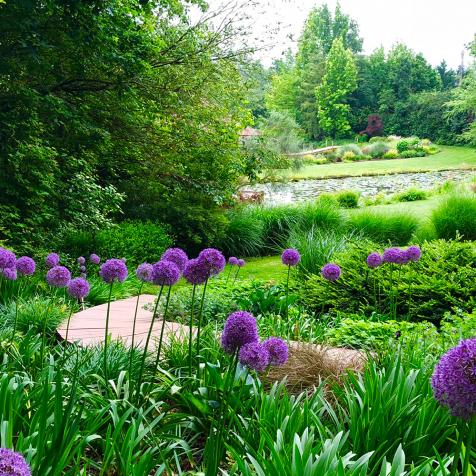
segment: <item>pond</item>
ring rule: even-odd
[[[243,187],[242,191],[264,192],[264,198],[263,203],[269,205],[288,204],[315,200],[320,194],[345,190],[352,190],[361,192],[362,196],[373,197],[382,192],[389,195],[400,192],[412,187],[428,190],[440,185],[449,180],[460,182],[469,180],[476,175],[473,170],[452,170],[421,173],[407,173],[366,177],[350,177],[323,179],[309,179],[284,183],[266,183]]]

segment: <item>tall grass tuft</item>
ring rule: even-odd
[[[459,235],[465,240],[476,240],[476,197],[468,194],[456,194],[450,196],[439,205],[434,211],[432,215],[432,222],[438,238],[447,239],[452,239]]]

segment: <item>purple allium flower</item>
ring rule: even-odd
[[[368,255],[366,262],[367,264],[370,268],[376,268],[380,266],[383,262],[383,258],[380,254],[376,252],[373,252]]]
[[[81,273],[85,273],[86,271],[86,267],[84,266],[80,266],[80,271]]]
[[[244,267],[246,263],[244,259],[238,259],[237,266],[241,268],[242,267]]]
[[[80,277],[81,278],[76,278],[71,280],[68,284],[67,288],[69,295],[78,299],[82,299],[88,295],[90,290],[90,285],[85,279]]]
[[[29,276],[34,274],[36,268],[36,264],[34,260],[30,257],[26,256],[19,257],[16,263],[16,267],[17,271],[23,275]]]
[[[435,368],[431,381],[432,386],[435,399],[442,405],[447,407],[452,415],[469,421],[476,413],[476,337],[468,339],[463,340],[456,346],[443,355]]]
[[[406,252],[400,249],[399,248],[399,253],[396,259],[395,263],[401,265],[407,264],[409,262],[409,258]]]
[[[81,256],[77,258],[77,260],[78,264],[82,266],[83,265],[84,265],[86,261],[85,257]]]
[[[287,344],[281,338],[275,337],[270,337],[263,342],[263,346],[268,350],[270,356],[269,363],[277,366],[282,365],[286,363],[288,359],[288,353],[289,353]]]
[[[80,273],[80,277],[85,278],[87,277],[87,274],[83,272],[84,273]]]
[[[414,262],[418,261],[421,257],[421,251],[420,247],[416,246],[409,246],[405,252],[405,253],[407,257],[408,261],[412,261]]]
[[[90,255],[89,259],[92,264],[99,265],[101,261],[100,257],[96,254],[94,254],[94,253]]]
[[[52,268],[58,265],[60,261],[60,258],[58,254],[56,253],[51,253],[47,255],[45,259],[45,263],[48,268]]]
[[[221,338],[221,345],[225,352],[232,353],[239,349],[246,344],[257,342],[259,341],[256,319],[250,313],[243,311],[236,311],[229,315],[225,323],[224,329]]]
[[[123,282],[127,278],[128,272],[127,267],[123,261],[119,259],[109,259],[102,264],[100,268],[99,273],[100,277],[107,283],[111,283],[115,281]]]
[[[237,266],[239,261],[236,257],[233,256],[228,259],[228,263],[232,266]]]
[[[397,264],[402,258],[402,252],[399,248],[393,247],[384,250],[383,257],[383,261],[389,263],[393,263]]]
[[[15,267],[16,262],[16,258],[15,254],[11,251],[4,248],[0,248],[0,269],[13,268]]]
[[[138,279],[144,282],[150,282],[152,281],[152,277],[153,267],[151,264],[144,262],[137,267],[136,271],[136,275]]]
[[[285,250],[284,250],[281,256],[282,263],[285,265],[290,266],[296,266],[299,262],[301,258],[300,254],[296,249],[290,248]]]
[[[180,278],[180,271],[176,264],[170,261],[163,260],[158,262],[153,265],[152,274],[152,282],[157,285],[164,286],[171,286],[175,284]]]
[[[321,274],[323,278],[329,281],[335,281],[339,278],[341,274],[341,270],[339,266],[336,264],[332,263],[328,263],[321,268]]]
[[[6,279],[11,280],[13,281],[17,279],[17,272],[16,268],[6,268],[1,271],[3,275]]]
[[[71,279],[71,273],[66,267],[62,266],[55,266],[47,271],[46,279],[49,285],[56,287],[63,287],[67,286]]]
[[[239,360],[241,364],[249,368],[260,372],[265,370],[270,363],[270,354],[267,348],[262,344],[258,342],[252,342],[241,346],[239,353]]]
[[[197,285],[204,284],[207,280],[209,276],[208,271],[208,266],[197,258],[188,261],[183,272],[183,276],[190,284]]]
[[[0,448],[0,476],[31,476],[31,471],[23,456],[21,454],[17,453],[12,450],[5,448]]]
[[[180,248],[168,248],[162,255],[160,260],[169,261],[175,264],[178,268],[181,273],[183,272],[188,261],[188,257],[186,253]]]
[[[213,248],[208,248],[201,251],[198,257],[198,260],[205,264],[209,277],[219,274],[224,268],[226,264],[226,260],[222,253],[218,250]]]

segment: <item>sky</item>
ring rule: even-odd
[[[369,53],[379,46],[383,46],[386,51],[397,42],[403,42],[416,52],[421,52],[432,65],[438,65],[444,58],[450,67],[455,68],[461,63],[461,53],[467,44],[472,41],[476,32],[476,0],[340,0],[341,9],[357,21],[364,41],[364,52]],[[249,10],[252,35],[272,44],[270,48],[256,54],[267,66],[290,47],[294,50],[306,18],[313,7],[326,3],[333,9],[338,0],[264,0],[260,0],[260,6]],[[224,0],[207,0],[212,9],[216,7]],[[466,50],[464,61],[467,66],[472,60]],[[270,31],[278,29],[271,37]]]

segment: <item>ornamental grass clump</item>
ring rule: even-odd
[[[460,474],[465,476],[471,474],[469,470],[473,437],[476,429],[476,336],[462,341],[456,346],[443,355],[434,370],[431,382],[435,399],[443,406],[447,407],[452,415],[460,419],[458,440],[456,446],[452,466],[451,475]],[[466,437],[465,452],[461,473],[457,472],[462,446]]]
[[[4,448],[0,448],[0,476],[31,476],[31,471],[26,461],[22,455],[10,449]]]

